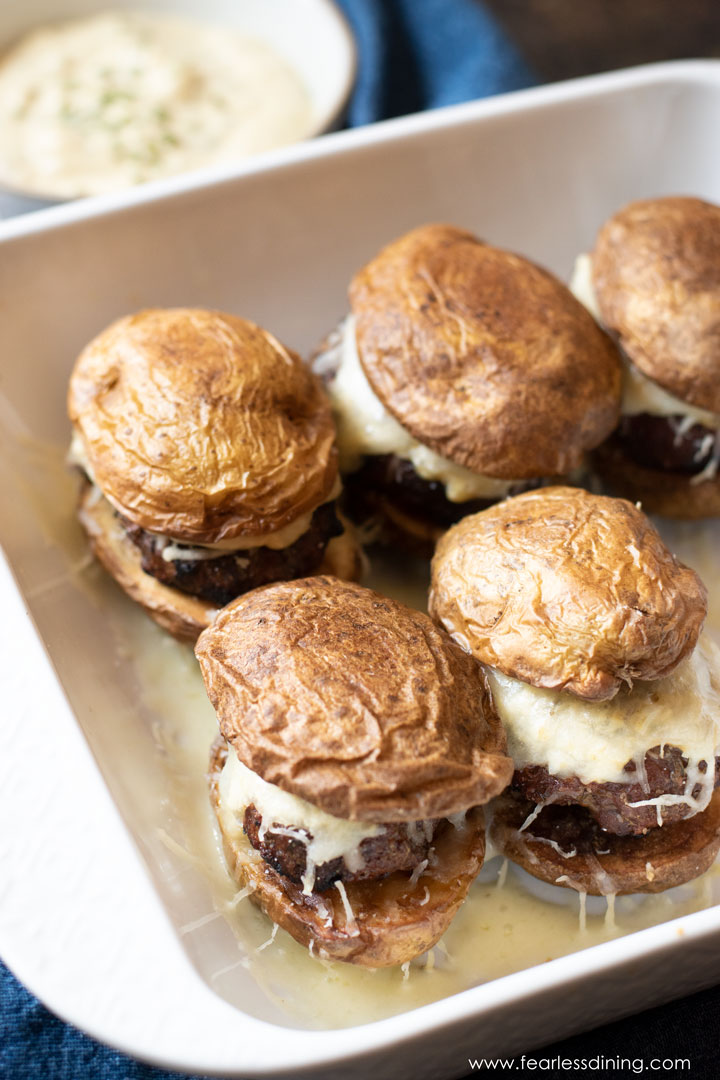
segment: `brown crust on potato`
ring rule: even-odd
[[[682,520],[697,520],[720,516],[720,474],[692,484],[692,474],[647,468],[632,460],[614,438],[593,452],[591,459],[591,468],[609,492],[640,503],[645,512]]]
[[[279,530],[326,500],[338,475],[335,431],[329,404],[321,383],[297,356],[259,326],[231,315],[196,309],[147,310],[116,321],[91,342],[79,356],[69,383],[68,412],[81,439],[97,485],[118,510],[140,527],[191,543],[207,544]]]
[[[522,494],[461,521],[440,539],[432,565],[432,582],[429,607],[433,617],[482,662],[531,685],[571,692],[590,701],[612,698],[624,682],[658,679],[670,673],[696,645],[707,610],[707,591],[696,573],[673,557],[648,519],[628,501],[593,495],[578,488],[554,487]]]
[[[434,859],[414,884],[409,872],[397,871],[379,880],[348,882],[344,885],[356,925],[350,924],[338,889],[306,895],[299,886],[276,872],[252,849],[244,836],[240,840],[225,830],[218,798],[218,779],[228,750],[221,740],[213,746],[209,776],[212,801],[223,836],[225,854],[233,877],[241,887],[252,887],[251,900],[302,945],[313,948],[320,957],[374,968],[405,963],[429,950],[443,935],[464,899],[483,862],[485,849],[484,813],[480,807],[469,810],[465,827],[459,830],[448,822],[440,823],[434,842]]]
[[[596,895],[661,892],[694,879],[709,869],[720,849],[720,791],[716,791],[705,810],[681,821],[651,829],[643,836],[614,836],[599,829],[583,807],[547,806],[523,831],[519,831],[534,809],[534,804],[510,790],[494,801],[489,836],[499,852],[539,879]],[[556,850],[547,840],[553,840],[562,850]]]
[[[180,640],[195,642],[202,631],[210,626],[217,613],[217,609],[205,602],[160,582],[142,570],[142,552],[131,541],[111,505],[94,486],[85,481],[81,490],[78,509],[78,517],[88,536],[93,553],[108,572],[132,599],[141,605],[158,624]],[[356,577],[361,570],[361,553],[349,523],[339,514],[346,530],[328,544],[320,571],[325,574]]]
[[[611,217],[599,231],[593,256],[593,281],[604,325],[619,335],[620,343],[638,368],[676,397],[698,407],[720,414],[720,207],[695,198],[671,197],[633,202]]]
[[[354,277],[350,289],[360,361],[375,392],[389,411],[417,440],[450,460],[487,476],[518,479],[565,474],[579,465],[585,451],[599,444],[615,426],[619,412],[621,377],[619,357],[615,346],[566,287],[553,275],[520,256],[484,244],[469,232],[445,225],[430,225],[415,229],[388,246]]]
[[[385,823],[443,817],[486,802],[508,784],[513,766],[506,754],[506,740],[480,666],[423,614],[362,587],[327,577],[316,577],[260,588],[224,608],[211,628],[200,637],[196,651],[211,702],[217,711],[222,734],[233,746],[241,762],[264,779],[340,818]]]

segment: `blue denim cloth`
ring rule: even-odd
[[[530,86],[534,80],[530,70],[494,20],[477,0],[336,0],[350,22],[358,44],[360,62],[356,87],[351,101],[348,119],[352,126]]]
[[[528,86],[534,79],[515,49],[477,0],[338,0],[354,31],[359,49],[358,77],[347,117],[352,126]],[[0,1077],[4,1080],[147,1080],[154,1077],[178,1076],[141,1064],[104,1047],[55,1018],[0,965]]]

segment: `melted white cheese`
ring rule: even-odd
[[[228,553],[262,547],[281,550],[294,544],[310,527],[316,507],[278,530],[257,536],[233,538],[203,545],[190,545],[184,540],[153,532],[158,540],[167,542],[161,555],[165,561],[179,560],[192,561],[217,558],[219,553]],[[80,434],[76,428],[73,432],[71,445],[66,459],[68,464],[82,469],[95,486],[99,497],[104,497],[98,487]],[[338,477],[330,493],[321,505],[337,499],[342,489],[341,481]]]
[[[565,692],[537,688],[487,668],[495,703],[508,735],[508,751],[518,769],[530,765],[545,765],[550,773],[561,777],[577,776],[583,783],[598,782],[644,783],[644,759],[647,751],[656,746],[677,746],[688,760],[686,796],[666,796],[640,802],[663,806],[678,800],[688,802],[695,785],[700,784],[701,794],[692,804],[699,810],[709,801],[715,772],[714,759],[720,748],[720,649],[705,635],[692,654],[671,675],[659,680],[635,683],[632,688],[622,688],[611,701],[589,702]],[[624,766],[634,760],[637,772],[624,772]],[[701,761],[708,763],[705,774],[698,767]]]
[[[354,317],[348,316],[339,332],[330,342],[328,351],[315,362],[316,370],[335,367],[339,358],[336,375],[328,387],[338,427],[338,442],[342,471],[353,471],[359,467],[365,455],[393,454],[411,462],[418,475],[426,480],[444,483],[447,498],[453,502],[463,502],[474,498],[503,497],[517,481],[482,476],[439,455],[413,438],[385,408],[374,392],[363,370],[357,350]]]
[[[621,411],[624,416],[645,413],[658,416],[682,416],[687,428],[696,423],[713,430],[720,430],[720,415],[693,406],[670,394],[658,384],[643,374],[620,350],[623,357],[623,390]],[[582,254],[577,257],[569,289],[602,326],[602,320],[592,279],[592,260],[590,255]]]
[[[238,833],[242,833],[243,814],[249,805],[254,804],[262,818],[261,840],[269,828],[306,844],[306,871],[303,881],[304,893],[312,892],[316,866],[342,856],[349,871],[357,871],[364,864],[359,849],[362,840],[382,834],[383,826],[372,823],[340,819],[323,811],[309,802],[265,781],[241,763],[233,749],[228,747],[227,759],[219,780],[218,789],[221,807],[233,815]],[[283,828],[273,828],[276,822]]]
[[[236,161],[250,154],[297,140],[311,133],[314,121],[310,96],[296,72],[263,43],[243,36],[231,27],[166,14],[116,11],[45,27],[30,34],[8,53],[0,67],[0,176],[9,185],[50,196],[69,197],[101,193],[203,166]]]

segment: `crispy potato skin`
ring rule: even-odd
[[[353,278],[350,289],[351,308],[356,319],[358,349],[362,365],[376,395],[409,433],[436,452],[479,473],[495,477],[521,479],[565,474],[580,464],[584,452],[599,444],[616,425],[620,401],[620,360],[615,346],[568,289],[550,273],[521,257],[483,243],[468,232],[446,225],[428,225],[412,231],[389,245]]]
[[[593,256],[593,281],[604,324],[618,335],[622,346],[639,369],[676,397],[698,407],[720,414],[720,207],[695,198],[671,197],[633,202],[611,217],[599,231]]]
[[[207,544],[277,531],[326,500],[338,475],[334,423],[321,382],[298,357],[257,325],[231,315],[198,309],[147,310],[119,320],[96,337],[79,356],[70,380],[68,406],[70,418],[79,434],[99,488],[121,513],[139,527],[189,543]]]
[[[591,701],[612,698],[627,680],[659,678],[669,673],[695,647],[707,610],[707,591],[695,572],[678,561],[666,547],[649,519],[628,501],[596,496],[577,488],[553,487],[517,496],[460,522],[440,539],[432,565],[430,610],[434,618],[482,662],[535,686],[566,690]]]
[[[321,957],[373,968],[402,964],[426,952],[441,938],[466,896],[470,885],[481,868],[485,850],[484,814],[480,806],[469,811],[465,827],[457,830],[448,822],[441,822],[434,841],[435,859],[413,886],[410,873],[398,871],[378,880],[348,882],[345,887],[356,925],[349,923],[340,894],[333,887],[322,894],[304,894],[299,886],[276,872],[246,843],[239,844],[222,830],[222,818],[219,813],[217,782],[227,751],[221,740],[213,748],[209,775],[211,799],[220,823],[228,865],[239,886],[252,886],[251,900],[302,945],[313,948]]]
[[[709,869],[720,848],[720,791],[715,792],[707,809],[681,821],[651,829],[643,836],[616,836],[600,830],[583,807],[550,805],[525,829],[519,831],[535,807],[516,792],[508,791],[494,801],[490,837],[499,851],[535,877],[553,884],[562,884],[593,895],[661,892],[694,879]],[[558,844],[560,852],[548,843],[548,838]],[[574,855],[562,854],[576,850]]]
[[[340,818],[385,823],[443,817],[486,802],[509,783],[513,764],[506,754],[506,739],[480,666],[425,615],[358,585],[323,576],[259,588],[225,608],[198,641],[196,651],[211,702],[217,711],[221,733],[233,746],[241,761],[264,779]]]

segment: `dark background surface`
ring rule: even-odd
[[[518,47],[540,81],[547,82],[656,61],[697,57],[720,57],[720,0],[486,0],[485,4]]]

